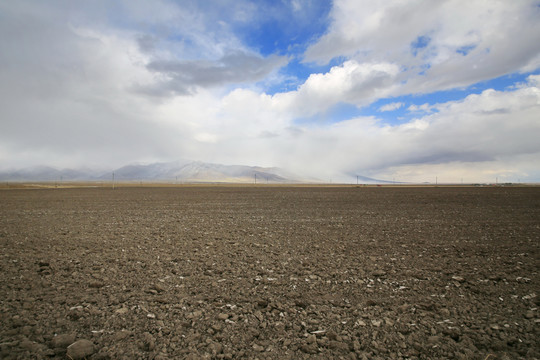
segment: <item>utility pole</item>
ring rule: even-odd
[[[356,179],[356,183],[358,186],[359,182],[359,177],[357,174]]]
[[[257,182],[257,176],[258,175],[254,174],[254,181],[255,185]]]
[[[115,185],[114,180],[115,182],[115,175],[113,171],[112,176],[112,187],[113,191],[115,189]]]

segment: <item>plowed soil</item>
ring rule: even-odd
[[[528,187],[280,187],[187,186],[171,188],[0,190],[0,359],[183,359],[526,359],[540,359],[539,275],[540,263],[540,188]]]

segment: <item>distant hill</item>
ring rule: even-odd
[[[258,182],[285,183],[298,182],[300,181],[296,175],[288,174],[283,170],[278,168],[267,168],[252,166],[215,164],[196,161],[187,163],[174,162],[170,163],[157,163],[145,165],[130,165],[114,170],[115,178],[120,181],[149,180],[179,182],[254,182],[256,177]],[[108,173],[100,177],[100,179],[110,179],[112,174]]]
[[[87,180],[92,178],[91,172],[82,170],[66,169],[59,170],[48,166],[36,166],[22,169],[0,172],[0,181],[59,181],[63,180],[68,181],[78,181]]]
[[[31,181],[35,182],[78,181],[111,181],[113,172],[115,181],[145,181],[189,183],[255,183],[304,183],[322,183],[323,181],[311,178],[305,178],[276,167],[265,167],[238,165],[228,165],[209,163],[198,161],[177,161],[146,164],[132,164],[108,171],[100,171],[89,169],[57,169],[47,166],[39,166],[0,172],[0,182],[26,182]],[[362,184],[375,184],[394,183],[391,181],[386,181],[358,175],[358,182]],[[356,175],[348,175],[351,184],[356,181]]]
[[[357,178],[358,178],[358,182],[364,184],[387,184],[396,183],[400,184],[402,182],[398,182],[385,180],[376,179],[364,176],[358,175]],[[354,178],[357,176],[352,176],[350,177]]]
[[[302,182],[302,178],[278,168],[268,168],[253,166],[213,164],[198,161],[190,162],[177,162],[144,164],[133,164],[105,172],[99,172],[91,170],[57,169],[46,166],[39,166],[0,172],[0,181],[111,181],[113,172],[116,181],[157,181],[180,182],[219,182],[252,183],[256,181],[260,183],[291,183]]]

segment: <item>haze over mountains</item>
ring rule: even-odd
[[[197,161],[176,161],[174,162],[163,162],[147,164],[133,164],[121,167],[113,170],[101,171],[90,169],[58,169],[47,166],[38,166],[20,169],[14,169],[0,172],[0,181],[6,182],[31,181],[112,181],[113,172],[115,181],[152,181],[178,183],[253,183],[257,180],[257,183],[320,183],[325,181],[320,179],[304,178],[280,168],[274,167],[269,168],[254,166],[216,164]],[[368,177],[361,176],[357,177],[361,183],[384,183],[388,181],[373,179]],[[356,179],[353,175],[350,182]]]
[[[143,164],[131,164],[117,169],[105,171],[98,171],[90,169],[58,169],[47,166],[40,166],[4,171],[0,172],[0,181],[112,181],[113,172],[115,181],[153,181],[186,182],[254,182],[256,177],[259,182],[286,183],[303,181],[301,179],[278,168],[267,168],[252,166],[214,164],[197,161],[191,162],[178,162]]]
[[[185,163],[180,162],[164,163],[156,163],[145,165],[128,165],[115,170],[115,178],[121,181],[146,180],[185,182],[254,182],[256,178],[260,182],[285,183],[302,181],[297,176],[286,172],[278,168],[266,168],[254,166],[213,164],[197,161]],[[111,174],[107,173],[100,178],[110,178]]]

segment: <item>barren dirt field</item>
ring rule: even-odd
[[[5,359],[416,359],[540,359],[539,277],[540,261],[540,187],[424,187],[326,187],[187,186],[159,188],[0,190],[0,358]]]

